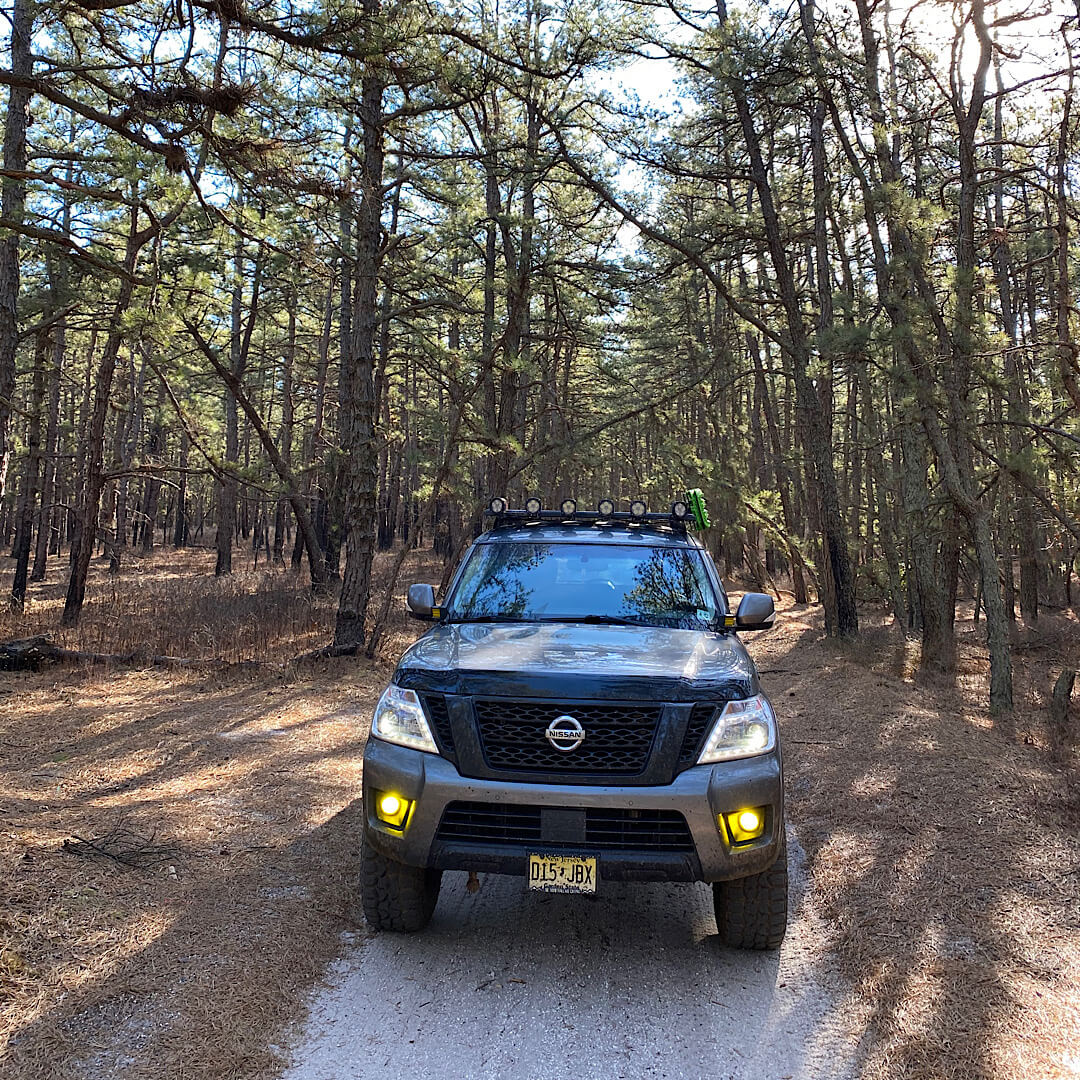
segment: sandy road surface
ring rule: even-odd
[[[780,954],[737,953],[719,947],[707,885],[607,885],[592,899],[529,893],[521,879],[484,875],[479,893],[468,894],[463,873],[446,874],[436,916],[427,932],[412,937],[383,933],[357,943],[330,969],[326,987],[317,994],[286,1080],[344,1080],[351,1077],[509,1077],[524,1078],[707,1077],[746,1080],[836,1080],[854,1075],[856,1050],[842,990],[818,969],[817,929],[803,909],[803,855],[791,838],[793,920]]]

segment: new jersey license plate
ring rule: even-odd
[[[597,882],[597,861],[595,857],[563,856],[540,854],[529,854],[528,859],[528,885],[530,889],[545,892],[587,894],[595,893]]]

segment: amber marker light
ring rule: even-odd
[[[408,816],[412,803],[391,792],[376,793],[376,815],[381,822],[394,828],[402,828]]]
[[[736,845],[748,843],[761,837],[765,830],[766,817],[765,806],[755,808],[745,808],[734,812],[721,815],[732,843]]]

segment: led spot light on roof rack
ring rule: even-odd
[[[634,526],[652,525],[659,529],[667,529],[679,534],[685,534],[689,529],[707,527],[709,523],[704,497],[700,489],[691,489],[671,503],[669,511],[650,513],[644,499],[638,498],[630,502],[629,512],[618,509],[616,501],[611,498],[603,498],[598,502],[596,510],[579,510],[577,501],[572,498],[563,499],[556,508],[544,509],[541,497],[532,496],[525,500],[523,508],[511,508],[507,498],[500,496],[491,497],[484,513],[494,515],[496,527],[504,527],[514,521],[532,524],[546,522],[577,526],[596,524],[607,526],[619,523],[628,523]]]

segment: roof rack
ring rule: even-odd
[[[487,509],[484,513],[494,516],[496,526],[510,522],[546,522],[570,525],[579,524],[610,524],[617,523],[662,525],[671,527],[675,532],[687,533],[687,522],[683,519],[677,519],[669,514],[653,513],[637,516],[627,512],[616,512],[606,515],[601,515],[595,511],[582,511],[570,516],[564,515],[557,511],[541,511],[537,513],[530,513],[524,510],[516,509],[497,513]]]
[[[558,510],[545,510],[537,497],[529,497],[524,508],[511,509],[506,499],[495,496],[483,513],[494,516],[496,526],[509,522],[551,522],[563,524],[601,524],[622,523],[636,525],[645,524],[670,527],[674,532],[685,534],[689,528],[701,523],[697,518],[692,498],[675,500],[669,513],[649,512],[643,500],[633,500],[630,511],[617,511],[613,499],[602,499],[595,510],[578,510],[576,500],[565,499]]]

